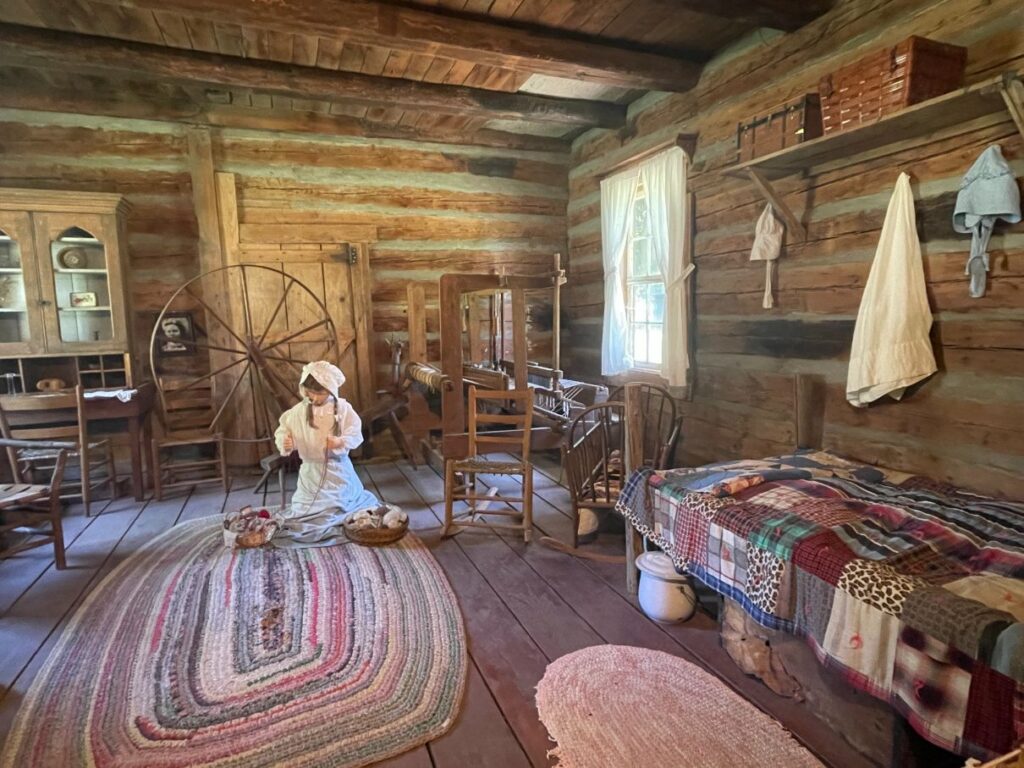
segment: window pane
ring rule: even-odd
[[[651,322],[660,324],[664,324],[665,302],[665,288],[663,283],[654,283],[649,285],[648,298],[649,296],[649,313],[646,318]]]
[[[633,240],[633,257],[630,264],[630,272],[632,277],[642,277],[647,276],[649,268],[649,251],[650,241],[645,238]]]
[[[649,236],[650,232],[648,211],[646,198],[637,198],[634,203],[633,214],[634,214],[633,223],[633,237],[644,237]]]
[[[651,325],[649,331],[648,337],[649,343],[649,351],[648,362],[659,365],[662,363],[662,353],[663,331],[661,325]]]

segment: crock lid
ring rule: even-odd
[[[677,573],[669,556],[662,552],[647,552],[640,555],[636,561],[636,566],[643,572],[665,581],[674,582],[684,582],[688,580],[687,575]]]

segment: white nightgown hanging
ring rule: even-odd
[[[933,318],[928,304],[920,244],[917,236],[914,203],[909,176],[901,173],[889,204],[878,245],[862,298],[854,331],[846,391],[848,402],[861,408],[887,394],[899,400],[907,387],[929,376],[937,370],[929,334]]]

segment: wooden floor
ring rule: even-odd
[[[624,590],[623,566],[585,562],[512,537],[471,530],[441,542],[438,523],[443,513],[443,480],[431,470],[402,463],[367,464],[358,469],[370,489],[409,512],[413,529],[430,547],[448,575],[465,616],[471,659],[465,702],[458,722],[446,736],[385,764],[399,768],[437,768],[548,766],[547,751],[553,746],[534,709],[534,689],[549,662],[574,650],[606,642],[662,650],[710,668],[742,695],[777,718],[826,763],[838,767],[865,768],[868,764],[800,704],[775,696],[759,682],[740,673],[719,646],[715,621],[702,612],[683,625],[664,627],[648,620]],[[0,563],[0,739],[6,737],[19,704],[74,609],[103,577],[141,545],[179,522],[219,513],[263,497],[253,497],[254,478],[235,480],[231,492],[196,489],[177,498],[139,503],[126,498],[109,502],[101,515],[86,519],[76,507],[67,512],[68,570],[56,571],[48,547]],[[542,457],[535,473],[535,534],[570,540],[568,492],[558,484],[559,467]],[[598,546],[619,552],[622,540],[609,537]]]

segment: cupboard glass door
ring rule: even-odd
[[[29,214],[20,212],[0,212],[0,355],[17,355],[30,354],[43,350],[44,342],[33,238]]]
[[[108,231],[103,217],[88,215],[56,214],[36,214],[36,239],[40,249],[40,275],[47,304],[45,310],[48,350],[87,351],[106,349],[121,342],[116,315],[122,311],[111,285],[111,261],[118,257],[112,249],[114,232]]]

